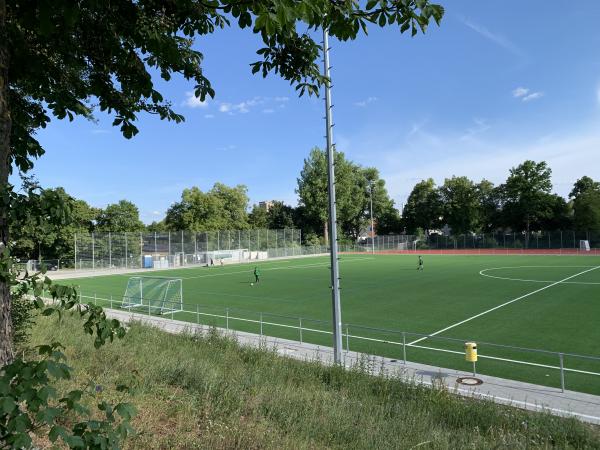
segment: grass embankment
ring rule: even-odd
[[[273,449],[332,448],[425,449],[470,448],[600,448],[600,432],[598,428],[582,424],[572,419],[563,419],[496,405],[490,402],[462,399],[442,389],[431,389],[390,379],[369,376],[358,369],[350,371],[280,357],[272,351],[240,347],[235,341],[212,334],[204,336],[175,336],[142,325],[133,325],[124,339],[96,350],[76,318],[66,317],[62,324],[41,317],[33,330],[31,345],[57,340],[67,346],[66,353],[77,374],[72,386],[80,386],[91,381],[103,387],[103,393],[109,401],[116,394],[113,388],[117,383],[131,383],[132,371],[137,371],[138,387],[129,399],[140,411],[133,424],[139,434],[125,444],[130,448],[262,448]]]

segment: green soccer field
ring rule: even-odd
[[[600,257],[584,256],[522,256],[424,255],[425,271],[417,271],[417,258],[413,255],[363,255],[342,255],[340,262],[342,314],[345,348],[386,356],[401,361],[405,352],[408,360],[444,367],[470,370],[470,364],[464,361],[464,341],[477,341],[480,356],[477,372],[557,387],[561,386],[560,357],[556,352],[564,353],[563,360],[566,388],[600,395],[600,360],[587,359],[573,355],[587,355],[600,358]],[[79,286],[84,301],[118,307],[121,303],[129,277],[142,275],[182,278],[185,311],[172,314],[177,319],[332,346],[329,257],[313,257],[244,264],[81,278],[60,282]],[[261,270],[261,282],[251,285],[255,265]],[[512,347],[544,350],[549,353],[520,350]]]

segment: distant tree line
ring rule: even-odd
[[[545,162],[526,161],[511,170],[505,182],[497,186],[485,179],[475,182],[464,176],[453,176],[437,187],[431,178],[417,182],[410,194],[401,214],[389,196],[384,182],[376,168],[362,166],[347,159],[343,152],[337,152],[335,164],[338,225],[341,239],[353,242],[369,230],[371,205],[377,234],[415,234],[445,231],[453,234],[480,233],[499,231],[574,230],[600,232],[600,183],[586,176],[576,181],[567,199],[552,193],[551,170]],[[27,259],[56,259],[72,253],[74,236],[79,232],[160,232],[182,230],[200,231],[234,229],[268,228],[272,229],[297,228],[302,230],[303,242],[308,245],[327,244],[328,238],[327,160],[324,150],[314,148],[306,159],[297,181],[298,206],[294,207],[275,200],[269,209],[250,204],[246,185],[233,186],[217,183],[206,192],[195,186],[183,190],[180,200],[170,206],[163,220],[146,225],[141,221],[138,207],[129,200],[121,200],[104,208],[97,208],[68,194],[63,188],[42,189],[31,179],[24,177],[17,217],[11,223],[11,234],[14,244],[14,254]]]
[[[484,179],[477,183],[463,176],[448,178],[438,187],[431,178],[417,183],[409,196],[403,211],[403,230],[411,234],[423,229],[427,233],[447,226],[453,234],[476,233],[509,230],[516,232],[528,232],[542,230],[573,230],[600,232],[600,184],[589,177],[585,176],[576,181],[567,199],[552,193],[551,170],[546,163],[527,160],[516,167],[512,168],[506,181],[498,186]]]

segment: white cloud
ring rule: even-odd
[[[152,215],[157,216],[161,215],[161,212],[155,210],[155,211],[152,212]]]
[[[212,114],[207,114],[203,116],[207,119],[211,119],[214,118],[214,115]]]
[[[519,98],[524,96],[528,94],[529,90],[528,88],[518,87],[512,91],[513,97]]]
[[[102,129],[94,129],[90,131],[92,132],[90,133],[95,134],[109,134],[110,132],[110,130]]]
[[[208,106],[208,102],[206,101],[201,101],[199,98],[195,97],[194,92],[192,91],[188,91],[184,94],[186,95],[186,99],[182,102],[182,105],[185,106],[192,108],[207,108]]]
[[[364,107],[373,102],[377,101],[377,97],[368,97],[367,99],[360,101],[354,103],[354,105],[360,107]]]
[[[245,114],[252,112],[255,108],[262,107],[261,111],[264,113],[273,113],[276,111],[276,107],[283,108],[285,107],[285,103],[289,101],[289,97],[269,97],[255,96],[253,98],[236,103],[230,102],[220,102],[218,109],[221,113],[226,113],[230,115]]]
[[[527,102],[538,99],[544,96],[544,93],[539,91],[530,93],[530,88],[518,87],[512,91],[512,95],[516,98],[520,98],[523,102]]]
[[[534,100],[536,100],[544,96],[544,93],[542,92],[534,92],[522,98],[523,103],[524,102],[528,102]]]
[[[459,19],[463,24],[471,29],[486,39],[492,42],[508,51],[513,54],[522,58],[525,57],[525,53],[517,46],[507,38],[502,35],[492,32],[485,27],[469,20],[463,17],[459,17]]]
[[[546,161],[553,171],[552,180],[555,192],[563,196],[567,196],[574,182],[582,175],[581,168],[587,166],[587,175],[597,179],[600,178],[600,165],[589,165],[588,162],[597,159],[597,150],[600,146],[600,131],[592,125],[564,133],[557,132],[549,136],[538,136],[522,139],[515,139],[508,136],[500,137],[498,132],[488,138],[482,133],[478,139],[464,139],[456,133],[441,133],[429,132],[422,129],[403,140],[396,134],[377,138],[367,137],[360,141],[369,142],[368,164],[380,168],[383,177],[386,181],[389,193],[394,198],[407,195],[417,181],[431,177],[439,184],[443,183],[445,178],[464,175],[476,181],[486,178],[497,184],[503,183],[508,175],[509,169],[528,159],[539,161]],[[428,156],[424,158],[418,158],[407,165],[407,156],[416,154]],[[356,148],[363,146],[363,142],[357,142]],[[480,129],[484,129],[487,124],[483,122]]]
[[[485,132],[491,128],[485,119],[479,118],[473,118],[474,126],[468,127],[465,133],[460,138],[460,140],[469,140],[474,139],[475,136]]]

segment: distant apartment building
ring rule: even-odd
[[[259,203],[259,207],[266,210],[267,212],[273,207],[274,203],[273,199],[269,201],[260,201]]]

